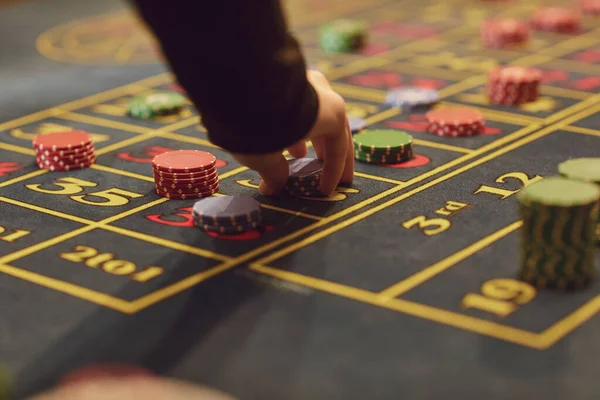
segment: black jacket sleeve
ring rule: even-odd
[[[198,110],[213,143],[234,153],[253,154],[281,150],[304,137],[315,123],[318,111],[318,97],[306,77],[306,65],[298,42],[288,31],[280,0],[131,0],[159,42],[170,67]]]

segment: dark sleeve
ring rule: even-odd
[[[229,151],[247,154],[281,150],[304,137],[315,123],[318,110],[318,98],[311,84],[307,81],[305,62],[298,42],[288,31],[280,0],[132,0],[142,17],[159,41],[170,67],[198,110],[212,142]]]

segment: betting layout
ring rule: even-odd
[[[219,181],[215,156],[209,152],[188,150],[175,150],[156,155],[152,162],[157,195],[173,199],[200,199],[193,209],[209,208],[203,214],[210,217],[212,206],[216,210],[223,204],[227,205],[226,222],[223,226],[224,215],[202,220],[194,210],[194,222],[203,230],[235,235],[249,229],[256,229],[260,221],[260,208],[256,209],[253,198],[232,199],[228,196],[205,200],[219,191]],[[482,134],[485,129],[485,118],[481,112],[467,107],[431,108],[441,100],[437,91],[427,88],[403,86],[390,89],[386,97],[386,104],[407,111],[426,109],[427,132],[442,137],[469,137]],[[484,21],[481,26],[481,41],[489,48],[509,48],[513,46],[526,46],[530,36],[530,28],[561,33],[571,33],[580,29],[580,18],[574,10],[553,7],[541,9],[534,14],[530,25],[516,19],[493,19]],[[529,272],[520,276],[537,287],[570,288],[583,286],[591,280],[594,271],[592,257],[588,255],[587,268],[579,269],[564,265],[573,262],[573,253],[560,252],[556,257],[550,257],[550,249],[544,246],[536,247],[523,239],[522,269]],[[414,139],[408,132],[394,129],[369,129],[364,119],[352,117],[349,121],[353,135],[355,160],[376,165],[392,165],[410,162],[414,157]],[[63,132],[37,136],[34,141],[39,166],[56,172],[88,167],[95,161],[91,137],[84,132]],[[488,74],[487,95],[491,104],[510,107],[535,102],[539,97],[542,74],[539,69],[525,66],[511,65],[493,68]],[[320,44],[325,51],[337,53],[350,53],[360,50],[368,41],[368,32],[365,23],[348,19],[340,19],[324,25],[320,30]],[[149,119],[181,112],[187,101],[183,94],[170,91],[160,91],[141,96],[135,96],[128,104],[128,115],[133,118]],[[323,197],[318,188],[323,164],[319,159],[290,160],[290,178],[286,188],[291,195],[310,198]],[[594,198],[593,191],[584,226],[593,226],[593,235],[596,235],[599,197]],[[596,160],[580,160],[580,169],[594,170]],[[595,3],[588,1],[581,4],[584,12],[595,13]],[[537,186],[547,185],[547,182],[535,182],[524,193],[535,192]],[[576,179],[582,175],[567,175],[567,179]],[[572,212],[573,219],[582,212]],[[551,197],[545,206],[552,206]],[[584,180],[589,181],[588,176],[584,174]]]

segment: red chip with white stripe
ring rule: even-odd
[[[33,146],[37,151],[45,150],[55,151],[80,149],[91,145],[92,141],[91,135],[89,133],[81,131],[66,131],[64,132],[56,132],[39,135],[33,139]]]
[[[427,132],[440,136],[460,137],[476,135],[482,133],[485,127],[485,118],[479,111],[464,107],[451,107],[433,110],[428,112],[425,117],[428,123]]]
[[[567,8],[555,7],[547,7],[541,9],[534,14],[532,20],[533,26],[539,30],[549,31],[561,33],[574,33],[580,30],[581,24],[581,16],[575,11]]]

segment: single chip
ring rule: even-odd
[[[194,150],[177,150],[175,151],[169,151],[156,156],[153,160],[152,163],[154,170],[164,172],[175,173],[183,172],[181,173],[204,171],[212,169],[216,166],[216,157],[210,153],[204,151]]]
[[[558,172],[562,175],[570,179],[600,184],[600,158],[578,158],[565,161],[559,164],[558,168]]]
[[[65,154],[61,155],[58,153],[51,153],[41,152],[36,154],[36,158],[43,160],[47,160],[51,162],[55,162],[72,160],[76,160],[85,158],[89,158],[95,156],[95,152],[92,147],[92,150],[84,152],[72,153]]]
[[[180,194],[185,194],[204,193],[211,192],[215,188],[219,186],[219,182],[217,181],[211,184],[207,185],[194,186],[190,188],[184,187],[177,187],[173,188],[156,185],[156,189],[163,193]]]
[[[33,139],[33,145],[36,150],[42,151],[47,150],[51,151],[70,150],[81,149],[92,144],[91,134],[81,131],[67,131],[65,132],[56,132],[39,135]]]
[[[300,158],[298,159],[293,159],[288,161],[289,169],[289,177],[288,182],[301,181],[309,181],[316,180],[320,179],[320,175],[323,169],[323,163],[321,160],[310,158]]]
[[[539,30],[556,32],[561,33],[574,33],[580,30],[581,24],[581,16],[575,11],[569,8],[553,7],[547,7],[539,10],[532,16],[532,25]]]
[[[481,26],[481,39],[485,47],[492,48],[503,48],[525,44],[529,38],[529,28],[527,24],[514,19],[509,18],[507,19],[493,19],[485,21]]]
[[[388,91],[386,97],[386,104],[396,107],[405,108],[409,109],[434,104],[438,102],[440,98],[437,91],[433,89],[429,89],[414,87],[404,87],[402,88],[398,88]]]
[[[128,109],[128,113],[130,116],[142,119],[149,119],[158,116],[172,114],[180,111],[186,103],[186,99],[182,94],[174,92],[156,92],[151,94],[136,96],[129,102]]]
[[[180,179],[182,180],[174,179],[160,179],[155,176],[154,180],[157,185],[168,186],[172,185],[177,186],[181,186],[190,185],[195,186],[209,184],[207,183],[218,181],[219,179],[217,174],[213,174],[212,176],[195,179]]]
[[[367,130],[353,136],[354,149],[365,153],[381,155],[388,155],[393,153],[400,154],[412,147],[413,139],[412,135],[400,130],[385,129],[381,130]]]
[[[36,163],[49,166],[59,166],[72,165],[84,163],[88,162],[91,160],[96,158],[95,153],[85,154],[75,158],[71,158],[67,157],[63,158],[45,158],[42,156],[36,157]]]
[[[82,154],[90,153],[95,152],[95,147],[91,141],[90,144],[80,147],[73,148],[69,150],[59,150],[53,151],[49,149],[45,149],[43,150],[39,149],[35,149],[37,156],[51,157],[57,157],[61,158],[66,157],[76,157]]]
[[[159,181],[155,181],[156,186],[161,188],[182,189],[188,188],[189,189],[195,189],[213,186],[219,182],[219,178],[215,178],[210,180],[190,182],[181,182]]]
[[[261,213],[261,206],[259,202],[252,198],[245,196],[220,196],[197,201],[193,207],[193,214],[202,225],[220,226],[221,225],[235,225],[242,224],[246,225],[255,222],[260,219]]]
[[[190,194],[186,193],[174,193],[164,192],[156,189],[156,193],[160,196],[165,197],[171,199],[184,200],[193,199],[197,199],[211,196],[218,192],[219,187],[218,185],[211,190],[207,192],[193,193]]]
[[[440,136],[449,136],[453,137],[472,136],[482,133],[485,127],[485,117],[478,111],[464,107],[450,107],[448,108],[442,108],[430,111],[425,116],[428,123],[427,132]]]
[[[196,172],[192,172],[186,173],[187,172],[171,173],[157,170],[153,168],[153,174],[156,179],[162,180],[166,180],[183,181],[188,180],[192,181],[197,180],[202,180],[213,177],[219,174],[215,164],[215,166],[204,170]]]
[[[96,156],[86,160],[82,162],[78,162],[58,164],[48,164],[36,158],[36,162],[39,168],[44,169],[55,172],[62,171],[67,171],[86,168],[94,164],[96,160]]]
[[[356,117],[350,117],[348,118],[350,127],[352,133],[354,133],[358,132],[362,130],[366,127],[366,122],[364,119]]]
[[[518,193],[517,198],[521,204],[530,206],[534,203],[550,206],[561,207],[569,207],[589,205],[600,201],[600,188],[596,185],[590,183],[573,180],[561,177],[547,177],[547,178],[529,185],[524,188]]]
[[[261,224],[261,222],[252,222],[247,224],[241,225],[233,225],[227,226],[223,225],[219,226],[209,225],[202,225],[199,221],[195,221],[194,224],[196,227],[206,232],[210,232],[224,234],[239,234],[251,230],[258,228]]]
[[[359,49],[366,43],[367,33],[367,28],[365,24],[361,22],[347,19],[339,19],[324,25],[319,29],[320,44],[323,49],[330,52],[340,52],[345,53],[354,51]]]

